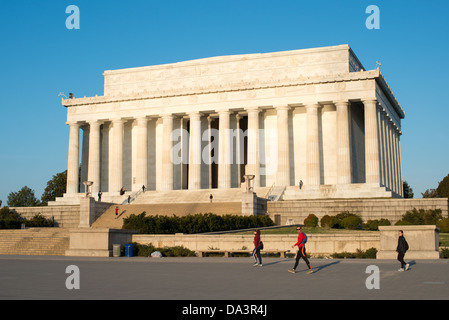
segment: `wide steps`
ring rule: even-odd
[[[9,230],[0,230],[0,254],[17,255],[65,255],[65,251],[69,248],[70,240],[68,229],[56,228],[29,228],[31,229]]]
[[[92,227],[97,228],[106,228],[121,229],[123,225],[123,219],[130,216],[132,214],[140,215],[143,211],[148,215],[183,216],[191,214],[208,213],[213,213],[219,215],[224,215],[229,214],[236,215],[240,215],[242,206],[240,202],[223,202],[209,203],[177,203],[155,204],[140,204],[118,205],[118,215],[116,218],[115,211],[116,205],[111,206],[93,223]]]

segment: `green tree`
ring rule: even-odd
[[[65,171],[57,174],[53,176],[53,178],[47,182],[47,185],[42,195],[41,199],[42,205],[47,205],[49,201],[55,201],[56,197],[62,197],[65,192],[66,192],[67,178],[67,170]]]
[[[421,193],[422,197],[425,198],[437,198],[439,197],[438,193],[436,189],[428,189],[423,193]]]
[[[414,196],[413,190],[410,186],[407,181],[403,181],[403,190],[404,198],[413,198]]]
[[[40,206],[41,204],[39,200],[35,197],[34,190],[33,190],[26,186],[25,185],[22,189],[17,192],[11,192],[8,196],[8,205],[12,207],[27,207]]]
[[[437,192],[439,196],[439,197],[448,198],[449,198],[449,173],[439,184],[437,188]]]

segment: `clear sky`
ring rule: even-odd
[[[411,185],[417,198],[428,188],[434,188],[449,172],[449,146],[448,139],[449,101],[448,96],[449,54],[449,2],[445,0],[424,1],[336,0],[311,1],[295,0],[264,1],[243,0],[137,0],[127,1],[43,0],[39,1],[7,0],[2,2],[0,13],[0,198],[5,206],[9,192],[17,191],[27,184],[40,198],[48,180],[55,174],[66,170],[69,128],[66,124],[66,108],[61,105],[59,94],[73,92],[77,97],[103,95],[103,71],[107,70],[161,64],[214,56],[270,52],[345,44],[349,44],[366,69],[374,69],[378,60],[382,63],[380,69],[406,113],[403,123],[401,140],[404,179]],[[66,29],[66,8],[70,5],[77,5],[80,11],[80,30]],[[369,30],[364,22],[370,15],[365,12],[368,5],[377,5],[380,10],[380,29]]]

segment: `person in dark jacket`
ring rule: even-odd
[[[398,244],[396,250],[398,254],[397,260],[401,263],[401,268],[397,270],[400,271],[405,271],[409,269],[409,264],[404,261],[404,257],[406,252],[409,248],[408,244],[404,236],[403,235],[403,231],[399,229],[399,233]]]

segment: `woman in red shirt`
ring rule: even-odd
[[[255,264],[252,266],[262,266],[262,262],[260,250],[261,250],[260,229],[256,229],[254,232],[254,238],[253,242],[254,244],[254,248],[252,253],[254,260]],[[259,262],[257,262],[257,261],[258,258]],[[257,259],[256,260],[256,255],[257,257]]]

